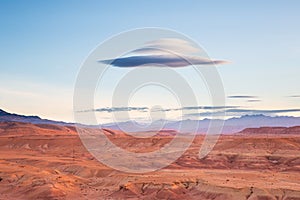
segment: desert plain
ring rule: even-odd
[[[209,154],[200,160],[198,154],[204,135],[198,135],[190,147],[181,157],[165,168],[147,173],[129,173],[113,169],[103,164],[96,159],[86,150],[79,137],[75,127],[69,126],[50,125],[15,122],[0,122],[0,200],[46,199],[133,199],[151,199],[240,200],[300,200],[300,127],[282,128],[273,128],[269,127],[246,129],[239,133],[221,135],[217,143]],[[109,130],[103,130],[110,140],[120,147],[133,152],[142,152],[155,151],[171,141],[174,133],[163,132],[147,139],[143,139],[131,137],[119,131]]]

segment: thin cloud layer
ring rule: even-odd
[[[149,112],[150,110],[156,112],[168,112],[184,110],[190,111],[195,110],[202,110],[199,112],[189,113],[184,115],[184,117],[209,117],[213,116],[218,117],[218,116],[223,117],[226,112],[226,116],[230,116],[233,117],[237,116],[238,117],[246,115],[258,115],[275,116],[284,113],[291,113],[300,112],[300,108],[286,109],[269,110],[263,109],[244,109],[239,106],[189,106],[191,107],[172,108],[162,109],[164,108],[154,110],[149,107],[114,107],[108,108],[110,107],[94,109],[82,111],[80,112],[104,112],[108,113],[119,112],[129,112],[133,111],[144,112]]]
[[[138,53],[147,55],[160,54],[166,54],[172,52],[178,54],[190,54],[197,53],[201,52],[200,49],[194,46],[189,42],[181,39],[175,38],[163,38],[158,40],[157,40],[146,43],[144,46],[135,50],[131,51],[131,53]]]
[[[188,110],[220,110],[229,109],[238,108],[241,106],[188,106],[190,107],[173,108],[169,108],[163,109],[165,108],[158,109],[158,108],[154,110],[152,109],[152,111],[157,112],[162,112],[160,111],[167,112],[173,111]],[[134,111],[146,112],[150,110],[152,108],[147,107],[108,107],[104,108],[100,108],[82,111],[80,112],[109,112],[107,113],[115,112]]]
[[[245,113],[262,114],[276,114],[281,113],[296,112],[300,112],[300,109],[287,109],[271,110],[259,110],[243,109],[229,109],[225,111],[228,113]]]
[[[287,96],[290,98],[300,98],[300,95],[290,95],[292,96]]]
[[[258,97],[257,96],[243,95],[231,95],[233,96],[229,96],[226,98],[237,99],[257,99]]]
[[[185,110],[193,110],[198,109],[209,110],[213,110],[228,109],[237,108],[241,106],[194,106],[196,107],[190,106],[192,107],[184,107],[180,109]]]
[[[261,100],[257,99],[250,99],[246,101],[249,102],[254,103],[257,102],[261,102]]]
[[[133,111],[139,111],[143,112],[148,110],[148,107],[107,107],[105,108],[101,108],[88,110],[82,111],[80,112],[108,112],[106,113],[116,112]]]
[[[173,38],[166,38],[154,41],[153,41],[146,44],[142,47],[134,50],[130,52],[123,57],[97,61],[112,66],[125,68],[130,67],[150,66],[159,67],[184,67],[194,65],[216,65],[225,64],[229,61],[219,60],[214,60],[207,58],[195,55],[194,53],[200,52],[200,50],[187,41],[179,39]]]
[[[279,114],[286,113],[300,112],[300,109],[297,108],[293,109],[288,109],[270,110],[260,110],[242,109],[229,109],[225,110],[227,116],[234,116],[251,115],[260,115],[258,114],[267,115],[275,115]],[[204,117],[211,116],[220,116],[224,114],[224,112],[217,111],[215,112],[210,112],[196,113],[192,113],[185,115],[188,116]]]

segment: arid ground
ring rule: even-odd
[[[249,129],[237,134],[225,135],[221,136],[217,144],[209,155],[202,159],[198,159],[198,151],[204,136],[199,135],[185,154],[168,167],[154,172],[142,174],[134,174],[126,173],[109,168],[94,159],[84,147],[79,138],[74,127],[51,125],[35,125],[27,123],[5,122],[0,124],[0,200],[13,199],[158,199],[190,199],[241,200],[246,199],[257,200],[293,200],[300,199],[300,127],[286,128],[271,128]],[[163,133],[150,139],[138,139],[129,137],[122,133],[106,130],[105,132],[114,143],[131,151],[139,151],[143,152],[155,150],[168,143],[172,138],[172,134]]]

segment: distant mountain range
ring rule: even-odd
[[[185,132],[192,132],[203,133],[207,132],[207,130],[211,121],[210,119],[196,120],[191,120],[187,120],[177,121],[169,121],[159,120],[147,127],[147,126],[144,127],[137,123],[133,121],[129,121],[117,123],[101,124],[101,128],[120,130],[127,132],[154,131],[158,129],[158,127],[163,127],[164,130],[171,130]],[[272,127],[291,127],[300,125],[300,117],[278,116],[274,117],[262,115],[246,115],[241,117],[224,120],[224,125],[222,133],[234,133],[239,132],[247,128]],[[68,123],[60,121],[55,121],[41,118],[37,116],[28,116],[16,114],[9,113],[4,111],[0,109],[0,122],[5,122],[9,121],[22,122],[36,124],[43,124],[68,125],[76,125],[73,123]]]
[[[300,117],[296,117],[280,116],[273,117],[262,115],[246,115],[238,118],[232,118],[224,120],[224,124],[223,128],[222,133],[236,133],[241,131],[247,128],[272,127],[285,127],[300,126]],[[174,130],[181,130],[181,132],[193,132],[202,133],[206,133],[211,121],[210,119],[196,120],[191,120],[187,120],[177,121],[164,121],[163,129]],[[101,126],[106,128],[118,130],[124,130],[132,132],[148,131],[157,129],[155,127],[161,127],[162,121],[154,122],[151,126],[147,127],[143,127],[139,126],[137,127],[135,123],[131,121],[126,121],[128,122],[123,122],[116,124],[115,123],[111,124],[105,124]],[[222,122],[220,119],[216,121]]]

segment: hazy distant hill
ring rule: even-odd
[[[238,118],[231,118],[224,121],[223,133],[235,133],[240,131],[246,128],[256,128],[269,126],[270,127],[283,127],[300,126],[300,117],[293,117],[281,116],[273,117],[262,115],[246,115]],[[204,119],[202,120],[194,120],[172,121],[165,121],[164,128],[165,129],[175,130],[179,130],[181,125],[181,132],[194,132],[195,129],[199,133],[203,133],[207,132],[207,130],[211,121],[210,119]],[[159,125],[161,125],[161,121],[154,122],[151,126],[143,128],[141,127],[137,130],[135,123],[130,121],[126,122],[122,122],[117,124],[110,123],[112,124],[105,124],[101,127],[120,130],[121,129],[129,131],[140,131],[154,130]]]
[[[118,123],[113,123],[105,124],[101,125],[102,128],[106,128],[133,132],[150,131],[156,130],[162,127],[166,130],[172,130],[186,132],[194,132],[203,133],[207,132],[207,130],[211,121],[210,119],[196,120],[191,120],[187,120],[177,121],[167,121],[159,120],[155,122],[149,126],[142,126],[133,121],[129,121]],[[300,126],[300,117],[295,117],[281,116],[273,117],[262,115],[247,115],[237,118],[231,118],[224,121],[223,133],[234,133],[239,132],[247,128],[272,127],[285,127]],[[43,119],[37,116],[28,116],[8,113],[0,109],[0,122],[11,121],[20,122],[24,122],[36,124],[44,124],[67,125],[71,125],[75,123],[66,123],[66,122]]]
[[[300,132],[300,126],[296,126],[292,127],[269,127],[251,128],[247,128],[238,133],[248,135],[265,134],[270,134],[275,135],[273,134],[277,135],[288,134],[299,134]]]

